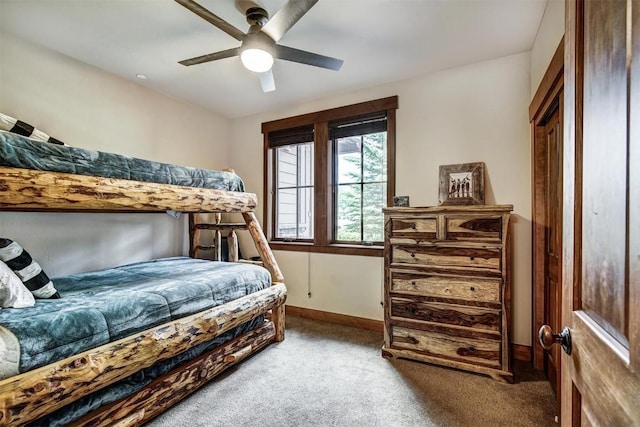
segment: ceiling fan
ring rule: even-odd
[[[290,0],[270,19],[267,11],[260,7],[249,7],[245,12],[247,21],[251,26],[246,34],[194,1],[190,0],[174,0],[178,3],[241,42],[239,47],[229,49],[184,60],[178,63],[187,66],[199,64],[235,56],[240,56],[243,65],[248,69],[258,74],[260,83],[263,91],[268,92],[275,90],[275,84],[271,68],[275,58],[338,71],[343,64],[342,60],[277,44],[282,37],[296,22],[316,4],[318,0]]]

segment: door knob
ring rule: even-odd
[[[552,345],[555,344],[560,343],[563,349],[566,354],[570,355],[572,350],[571,337],[570,329],[565,326],[562,330],[560,334],[554,334],[552,328],[547,325],[543,325],[539,330],[539,341],[542,347],[546,350],[551,349]]]

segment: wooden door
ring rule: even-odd
[[[562,145],[561,108],[560,103],[548,120],[545,125],[545,155],[546,159],[545,182],[545,263],[545,323],[551,326],[553,330],[561,330],[561,283],[562,261]],[[560,400],[559,386],[560,378],[561,350],[560,346],[553,346],[550,350],[546,351],[544,367],[553,388]]]
[[[566,0],[564,177],[563,250],[563,323],[571,330],[572,352],[562,356],[562,426],[640,426],[640,200],[639,185],[640,111],[640,71],[640,0]]]
[[[555,331],[561,327],[561,320],[562,225],[562,175],[564,91],[564,37],[560,42],[542,79],[529,107],[533,143],[532,152],[533,210],[532,214],[533,262],[533,302],[534,330],[536,334],[543,324],[550,325]],[[532,355],[534,368],[545,371],[558,398],[558,415],[560,410],[560,369],[561,359],[560,348],[551,348],[545,351],[541,345],[534,343]]]

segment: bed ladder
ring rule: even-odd
[[[222,233],[226,232],[228,248],[229,261],[234,262],[240,262],[239,253],[238,240],[236,230],[248,230],[247,223],[221,223],[221,213],[214,213],[214,223],[204,222],[200,219],[200,214],[192,213],[189,216],[189,224],[190,246],[189,257],[198,258],[199,252],[213,250],[213,261],[222,261],[222,248],[223,240]],[[210,245],[201,245],[201,232],[205,230],[209,230],[213,231],[213,239]]]
[[[221,260],[222,231],[226,231],[229,248],[229,261],[240,262],[253,262],[238,259],[238,242],[236,230],[248,230],[262,261],[255,262],[266,268],[270,273],[273,284],[284,283],[284,278],[263,231],[254,213],[250,212],[242,212],[244,223],[221,223],[221,213],[214,213],[214,223],[202,222],[199,213],[189,213],[190,256],[196,258],[199,251],[213,249],[216,260]],[[276,334],[274,340],[278,342],[284,340],[285,318],[285,312],[284,303],[271,310],[269,314],[276,328]],[[200,233],[204,230],[214,230],[213,245],[200,245]]]

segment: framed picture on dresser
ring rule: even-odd
[[[484,190],[484,162],[476,162],[474,163],[468,163],[448,165],[441,165],[439,169],[439,205],[473,205],[485,203]]]

